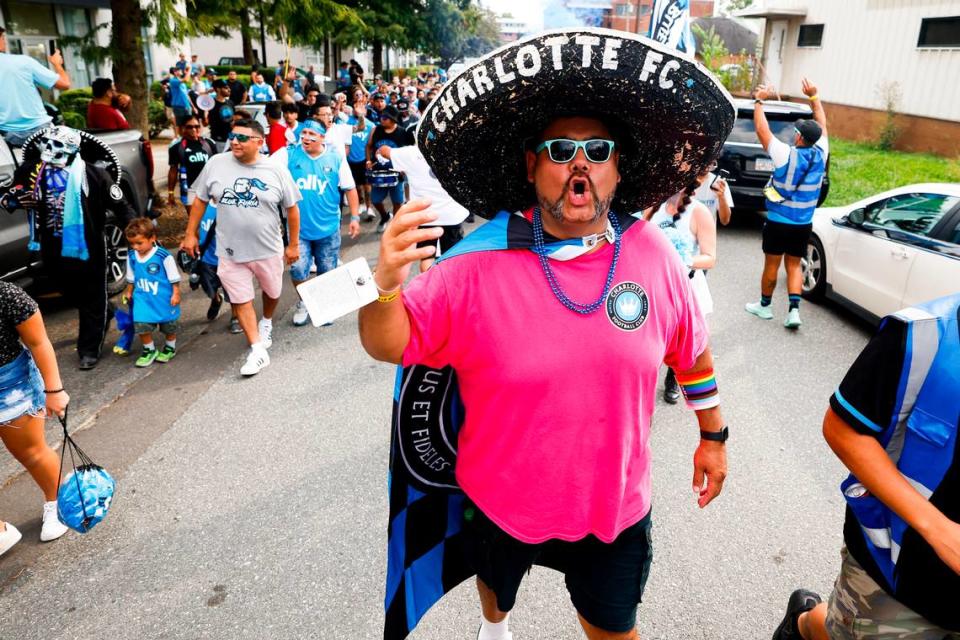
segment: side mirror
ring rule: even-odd
[[[860,208],[862,209],[857,209],[848,214],[847,219],[849,223],[855,226],[860,226],[864,223],[865,217],[864,213],[864,209]]]

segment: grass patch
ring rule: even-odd
[[[849,141],[830,137],[830,191],[824,206],[843,206],[872,195],[891,189],[915,183],[946,182],[960,183],[960,159],[948,159],[930,154],[883,151],[874,145]]]

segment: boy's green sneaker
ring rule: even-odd
[[[140,367],[146,367],[151,365],[158,357],[158,353],[156,349],[143,349],[140,356],[135,362],[135,366]]]
[[[165,345],[164,347],[156,357],[156,360],[161,363],[167,363],[175,357],[176,353],[176,349],[169,345]]]

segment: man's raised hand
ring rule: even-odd
[[[375,285],[383,291],[389,291],[400,287],[409,275],[412,263],[435,256],[435,246],[417,248],[417,242],[438,239],[444,231],[438,226],[419,229],[421,225],[428,224],[435,221],[438,215],[430,209],[430,200],[412,200],[399,209],[387,227],[381,239],[379,257],[375,278]]]
[[[807,78],[803,78],[802,83],[802,91],[808,98],[812,98],[818,95],[818,91],[816,86],[810,82]]]

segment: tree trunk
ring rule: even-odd
[[[372,44],[372,53],[373,75],[382,74],[383,73],[383,42],[375,39]]]
[[[254,65],[257,61],[254,56],[252,44],[252,29],[250,23],[249,9],[243,8],[239,13],[241,39],[242,43],[242,53],[244,60],[247,65]]]
[[[264,68],[268,68],[267,54],[266,49],[266,38],[265,21],[262,2],[258,3],[259,11],[259,24],[260,32],[261,54],[262,64]]]
[[[146,85],[146,69],[141,32],[143,17],[140,2],[125,0],[111,0],[113,49],[112,56],[113,79],[118,90],[131,96],[131,105],[126,117],[132,128],[141,130],[145,136],[149,134],[148,117],[148,89]]]

